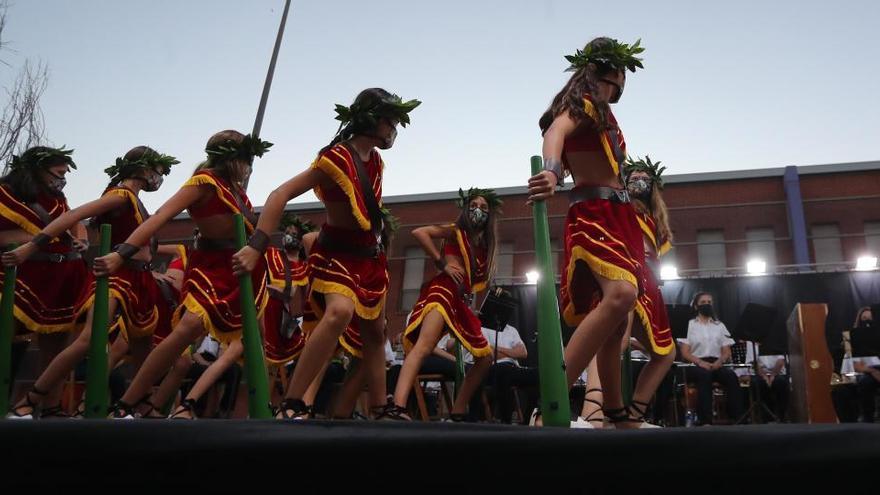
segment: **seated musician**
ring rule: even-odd
[[[858,376],[856,388],[861,410],[861,422],[873,423],[875,414],[875,398],[880,382],[880,357],[876,356],[853,358],[853,364],[854,370],[862,375]],[[859,310],[854,326],[861,329],[870,328],[877,331],[872,312],[870,307],[864,307]]]
[[[706,292],[698,292],[693,299],[692,306],[699,314],[689,322],[687,337],[679,340],[681,356],[686,362],[693,363],[695,367],[686,369],[687,382],[696,384],[698,397],[697,420],[698,424],[712,424],[712,390],[713,382],[719,383],[727,395],[727,414],[732,423],[738,420],[742,413],[743,401],[737,376],[733,370],[722,366],[731,359],[731,347],[734,343],[725,325],[715,317],[712,295]]]
[[[786,367],[785,355],[761,355],[759,344],[746,341],[746,358],[745,363],[753,367],[747,371],[751,385],[759,387],[759,395],[762,401],[772,411],[776,418],[764,418],[765,421],[783,422],[786,414],[790,389],[790,382]],[[757,375],[753,365],[755,360],[754,351],[758,351],[757,366]]]

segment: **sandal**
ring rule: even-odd
[[[640,428],[662,428],[661,426],[650,423],[645,419],[645,415],[649,406],[649,403],[633,400],[627,408],[628,413],[632,421],[641,423]]]
[[[67,413],[60,404],[54,406],[41,409],[40,414],[40,419],[70,419],[71,415]]]
[[[196,401],[192,399],[186,399],[181,402],[174,412],[169,416],[169,419],[189,420],[193,420],[197,419],[195,412]],[[183,417],[184,414],[189,414],[189,417]]]
[[[304,401],[300,399],[285,399],[280,404],[274,415],[276,419],[300,421],[309,419],[313,409],[306,405]]]
[[[580,425],[578,427],[584,428],[583,423],[587,423],[592,427],[596,429],[600,429],[604,427],[603,403],[597,400],[588,397],[590,393],[601,393],[604,391],[599,388],[593,388],[586,391],[584,399],[584,402],[588,402],[599,407],[583,418],[579,417],[574,421]],[[595,417],[598,415],[602,415],[602,417]]]
[[[7,419],[35,419],[37,409],[39,405],[30,399],[32,394],[42,398],[46,396],[49,392],[40,390],[35,385],[24,395],[24,404],[14,407],[6,416]],[[26,408],[30,410],[26,412],[19,412]]]

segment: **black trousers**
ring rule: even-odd
[[[731,369],[723,367],[717,370],[710,371],[699,367],[690,367],[686,369],[687,382],[696,385],[698,396],[698,403],[697,412],[699,424],[712,424],[713,420],[712,409],[712,382],[717,382],[721,385],[727,396],[727,413],[731,421],[736,421],[743,414],[743,399],[737,375]]]
[[[758,387],[758,393],[762,402],[775,414],[779,421],[783,421],[785,417],[787,409],[790,391],[789,380],[787,375],[777,375],[769,386],[764,378],[752,375],[751,378],[751,385]],[[771,418],[764,417],[765,422]]]
[[[866,373],[858,378],[856,387],[862,414],[862,421],[870,423],[874,423],[875,409],[875,396],[880,384],[872,375]],[[875,366],[874,369],[880,369],[880,366]]]

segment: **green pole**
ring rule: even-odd
[[[248,399],[249,417],[253,419],[268,419],[272,417],[270,406],[268,380],[263,353],[263,347],[257,319],[252,282],[250,274],[239,275],[240,302],[243,330],[243,339],[245,363],[245,374],[248,390]],[[246,245],[246,234],[243,217],[238,213],[235,217],[236,240],[239,250]]]
[[[621,373],[622,380],[621,384],[622,388],[622,394],[624,405],[630,405],[632,401],[633,388],[632,379],[633,374],[632,369],[632,360],[631,356],[632,348],[629,344],[622,354]]]
[[[563,359],[561,329],[554,273],[551,254],[548,218],[545,201],[534,201],[533,206],[534,232],[536,258],[538,263],[537,300],[538,356],[542,419],[545,426],[570,427],[570,409],[568,387]],[[531,161],[531,173],[536,176],[543,169],[541,156],[532,156]]]
[[[455,347],[455,356],[456,360],[454,392],[454,396],[457,397],[461,388],[464,379],[465,371],[465,364],[463,356],[462,346],[460,342],[456,340]]]
[[[109,315],[109,278],[105,276],[97,277],[93,306],[93,315],[87,369],[85,416],[90,419],[99,419],[107,417],[109,404],[108,391],[108,384],[109,376],[107,351],[108,341]],[[111,228],[109,224],[101,224],[100,229],[100,245],[99,256],[104,256],[109,253],[111,240]]]
[[[14,303],[17,266],[5,267],[3,292],[0,301],[0,390],[0,417],[5,417],[5,413],[10,408],[8,403],[11,384],[11,351],[14,326]],[[12,244],[7,247],[7,251],[14,249],[16,245]]]

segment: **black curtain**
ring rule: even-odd
[[[858,308],[880,303],[880,271],[864,272],[812,273],[748,277],[736,277],[667,281],[661,289],[667,305],[677,304],[689,305],[694,294],[704,290],[713,294],[718,317],[730,330],[735,328],[746,305],[752,303],[775,308],[777,313],[770,329],[769,335],[762,348],[762,354],[783,353],[787,351],[786,321],[797,303],[826,303],[830,311],[826,324],[829,347],[838,360],[841,352],[840,332],[852,326]],[[518,285],[505,287],[519,300],[518,310],[511,319],[510,324],[517,328],[526,344],[529,354],[527,362],[529,366],[537,366],[537,352],[535,339],[536,323],[536,285]],[[567,342],[573,330],[563,325],[563,343]]]

